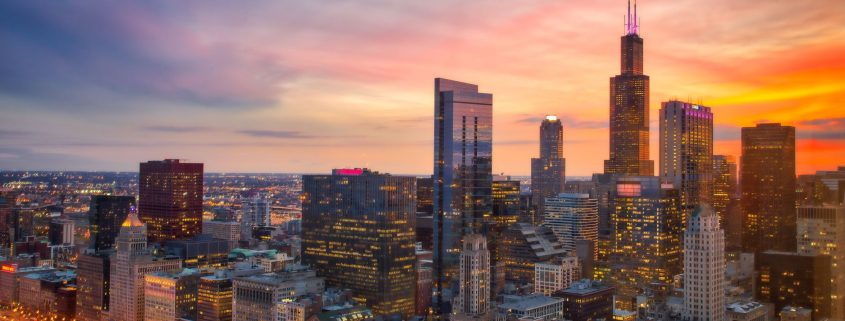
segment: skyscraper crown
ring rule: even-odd
[[[638,35],[639,22],[637,16],[637,7],[636,0],[634,0],[634,4],[633,17],[631,10],[631,4],[630,0],[628,0],[628,6],[627,17],[625,22],[626,32],[627,35]]]

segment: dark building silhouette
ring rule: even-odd
[[[433,179],[430,177],[423,178],[417,178],[416,211],[419,215],[432,215],[433,211]]]
[[[354,301],[371,308],[375,314],[387,317],[400,317],[406,320],[415,313],[416,274],[415,231],[415,178],[382,174],[364,169],[335,169],[332,175],[303,175],[302,218],[302,261],[315,269],[318,275],[325,277],[327,286],[352,289]]]
[[[582,280],[573,284],[567,289],[556,292],[551,295],[563,299],[563,313],[562,318],[565,320],[580,321],[613,320],[613,308],[615,288],[610,286],[601,284],[590,280]]]
[[[118,196],[94,195],[91,199],[88,215],[91,246],[97,252],[114,248],[114,241],[120,229],[120,225],[126,218],[130,211],[131,207],[135,205],[135,198],[131,196]]]
[[[809,255],[787,252],[767,251],[757,254],[755,259],[756,281],[756,298],[763,301],[773,303],[776,311],[780,312],[785,306],[802,307],[812,309],[813,320],[822,320],[830,316],[831,301],[831,257],[826,255]]]
[[[654,171],[654,163],[649,157],[649,76],[643,74],[643,39],[639,36],[635,5],[632,18],[629,4],[626,35],[621,37],[621,73],[610,79],[609,123],[610,137],[610,145],[609,159],[604,162],[604,173],[644,176],[652,176]]]
[[[492,94],[479,93],[476,85],[439,78],[435,78],[434,165],[433,225],[434,229],[434,296],[433,300],[434,312],[439,315],[451,312],[452,299],[457,293],[456,282],[463,236],[475,233],[486,233],[487,217],[492,216]]]
[[[564,191],[565,183],[565,160],[563,157],[563,127],[561,121],[555,116],[547,116],[542,122],[540,128],[540,153],[539,158],[531,158],[531,190],[533,197],[533,201],[538,213],[535,218],[534,224],[538,225],[542,223],[545,198],[555,196]]]
[[[744,230],[743,235],[743,252],[759,252],[770,250],[793,252],[796,250],[796,223],[795,128],[778,124],[759,124],[755,127],[742,127],[741,187]]]
[[[76,271],[77,275],[76,319],[82,321],[92,321],[101,320],[103,312],[109,310],[110,270],[110,257],[114,251],[112,250],[103,250],[95,253],[84,253],[80,255],[77,263],[78,267]]]
[[[140,164],[138,210],[140,217],[148,226],[149,242],[155,242],[176,239],[188,238],[201,233],[203,184],[203,163],[184,163],[174,159],[167,159],[162,161],[150,161]]]

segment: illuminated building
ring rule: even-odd
[[[433,178],[431,177],[425,177],[423,178],[417,178],[416,209],[417,215],[424,215],[429,216],[433,214],[433,191],[434,193]]]
[[[759,252],[755,261],[756,279],[756,298],[763,301],[774,303],[776,311],[780,311],[786,306],[796,306],[810,308],[813,312],[813,320],[821,320],[830,316],[831,298],[831,257],[826,255],[812,255],[774,251]]]
[[[670,283],[675,275],[680,273],[682,268],[682,251],[681,236],[683,229],[682,214],[680,208],[680,196],[678,190],[666,185],[661,185],[658,177],[621,177],[616,179],[613,194],[613,213],[611,219],[615,233],[613,248],[610,254],[610,271],[609,279],[617,286],[617,308],[629,311],[633,310],[632,302],[639,290],[652,283]]]
[[[477,234],[464,235],[463,244],[463,248],[460,257],[459,282],[458,291],[455,301],[455,306],[453,312],[453,318],[464,319],[484,319],[489,315],[491,306],[490,293],[491,278],[490,253],[487,247],[487,239],[483,235]]]
[[[110,257],[113,253],[113,250],[90,253],[84,253],[79,256],[77,263],[78,266],[76,270],[78,291],[77,296],[76,319],[82,321],[99,321],[104,311],[109,311],[110,265]]]
[[[109,297],[109,317],[114,320],[131,321],[137,321],[144,320],[144,275],[159,271],[176,271],[181,269],[181,260],[172,257],[156,258],[150,255],[147,248],[147,226],[141,221],[133,209],[121,225],[120,231],[116,239],[116,253],[111,259]]]
[[[565,181],[565,158],[563,158],[563,127],[561,121],[555,116],[546,116],[542,122],[540,128],[540,153],[539,158],[531,158],[531,189],[533,204],[536,208],[538,214],[533,223],[538,225],[542,222],[544,210],[544,203],[546,198],[556,196],[564,191]]]
[[[18,302],[26,309],[30,311],[48,314],[55,313],[58,307],[60,290],[69,284],[73,284],[75,279],[73,272],[55,271],[47,271],[43,272],[27,274],[18,280],[19,294]],[[73,304],[75,309],[75,295]],[[73,296],[76,291],[71,291]],[[64,294],[70,294],[67,290]]]
[[[503,234],[498,243],[501,248],[502,262],[505,266],[506,280],[520,284],[527,284],[533,282],[535,274],[535,264],[539,263],[548,262],[557,257],[568,255],[550,228],[532,225],[528,223],[518,223],[510,226]]]
[[[0,255],[8,255],[12,244],[14,235],[12,235],[11,230],[14,224],[12,223],[13,215],[13,208],[15,204],[15,198],[11,193],[0,190]]]
[[[215,238],[207,234],[198,234],[198,235],[187,239],[171,240],[165,242],[163,248],[166,253],[170,255],[176,256],[183,260],[182,266],[186,268],[217,268],[224,267],[227,262],[230,249],[229,245],[229,241]]]
[[[256,275],[236,277],[233,279],[232,320],[237,321],[250,321],[279,320],[279,310],[276,305],[281,302],[295,298],[302,295],[311,294],[321,294],[325,289],[325,280],[321,277],[317,277],[315,271],[299,267],[292,267],[284,272],[260,274]]]
[[[492,214],[492,94],[479,93],[476,85],[439,78],[435,78],[434,171],[433,223],[434,231],[434,278],[435,294],[433,301],[435,314],[449,314],[452,298],[456,293],[455,283],[460,259],[461,245],[464,234],[483,233],[487,218]]]
[[[415,210],[415,178],[382,174],[365,169],[335,169],[332,175],[303,175],[303,205],[302,263],[312,265],[319,275],[326,277],[328,286],[352,289],[354,301],[372,309],[375,314],[384,316],[397,315],[407,318],[414,314],[416,281],[414,268],[416,261]]]
[[[433,277],[431,263],[430,259],[425,263],[418,262],[416,269],[417,271],[417,283],[415,301],[416,299],[415,308],[415,315],[425,315],[428,313],[431,306],[431,300]]]
[[[839,166],[836,170],[828,171],[818,171],[814,174],[810,175],[800,175],[798,178],[798,190],[799,192],[798,201],[800,205],[845,204],[845,166]]]
[[[685,217],[689,215],[700,204],[710,204],[713,192],[713,115],[709,107],[678,101],[663,102],[659,112],[660,118],[660,148],[660,165],[659,176],[679,189]]]
[[[684,239],[684,293],[683,316],[684,320],[700,320],[725,321],[725,309],[726,305],[725,292],[726,285],[725,272],[726,267],[724,250],[725,246],[725,239],[724,230],[720,228],[718,218],[713,208],[705,204],[697,207],[689,218]]]
[[[520,296],[508,295],[504,296],[503,302],[496,307],[496,320],[538,320],[536,321],[545,320],[562,320],[563,299],[551,297],[536,293],[531,295]]]
[[[742,127],[741,194],[744,227],[742,238],[743,252],[759,252],[771,250],[792,252],[796,250],[796,209],[795,144],[795,128],[778,124],[759,124],[755,127]]]
[[[769,317],[770,313],[769,308],[765,305],[758,302],[750,301],[752,302],[736,302],[729,305],[726,312],[726,319],[729,321],[772,321]]]
[[[797,233],[798,253],[806,255],[827,255],[831,257],[831,317],[835,320],[845,320],[845,205],[819,205],[817,206],[802,206],[798,208],[797,217]]]
[[[192,237],[201,233],[203,184],[203,163],[184,163],[174,159],[167,159],[162,161],[150,161],[140,164],[138,209],[142,220],[147,224],[149,231],[149,241],[155,242]]]
[[[231,221],[221,221],[214,220],[210,221],[202,221],[202,233],[211,235],[214,239],[222,239],[228,241],[229,248],[233,249],[237,247],[241,236],[241,230],[240,223]]]
[[[719,218],[720,225],[725,231],[728,250],[737,250],[741,249],[742,221],[739,211],[739,200],[737,184],[738,180],[737,164],[735,158],[729,155],[713,155],[713,188],[712,205]]]
[[[0,289],[4,289],[0,293],[0,304],[9,305],[19,301],[20,287],[19,289],[20,279],[30,274],[37,274],[51,272],[55,270],[51,267],[47,266],[27,267],[19,267],[19,265],[15,263],[3,263],[0,267]]]
[[[550,295],[555,292],[566,289],[574,282],[580,280],[581,268],[577,258],[578,257],[571,256],[567,257],[559,257],[554,259],[549,262],[539,263],[535,264],[534,293],[541,293],[545,295]]]
[[[198,287],[197,314],[198,321],[232,321],[232,279],[228,277],[219,275],[212,275],[206,276],[200,278]]]
[[[576,242],[584,240],[594,242],[598,242],[598,226],[599,220],[597,199],[592,198],[587,194],[580,194],[563,193],[547,198],[545,204],[545,215],[543,226],[549,227],[554,233],[565,251],[572,254],[576,253]]]
[[[507,228],[518,221],[521,213],[520,206],[520,182],[509,177],[504,177],[494,176],[492,185],[493,211],[493,215],[491,220],[488,224],[487,232],[488,242],[487,246],[491,253],[491,272],[493,276],[491,290],[493,291],[491,294],[494,298],[500,290],[504,288],[504,281],[496,276],[504,276],[505,270],[504,265],[500,264],[502,259],[502,253],[499,241]]]
[[[68,219],[53,219],[49,225],[49,235],[48,237],[50,245],[57,246],[74,246],[75,242],[75,221]]]
[[[596,282],[589,280],[582,280],[573,284],[567,289],[554,293],[553,296],[563,299],[563,320],[584,321],[611,320],[613,316],[613,308],[615,288]]]
[[[352,307],[342,307],[338,309],[331,309],[327,312],[320,313],[316,317],[316,321],[372,321],[377,320],[376,317],[371,309],[361,306],[354,306]]]
[[[169,321],[179,319],[197,320],[197,301],[198,285],[200,275],[198,270],[190,269],[185,269],[180,272],[168,272],[160,271],[151,273],[144,276],[144,298],[145,302],[144,313],[144,321]]]
[[[253,240],[253,231],[257,228],[266,227],[270,226],[270,204],[268,200],[260,195],[256,195],[256,196],[242,200],[241,232],[241,240]]]
[[[131,207],[135,205],[135,198],[131,196],[117,196],[95,195],[91,197],[88,215],[91,244],[95,251],[109,250],[114,248],[114,240],[120,229],[120,225],[126,218],[129,213]]]
[[[610,142],[609,160],[604,162],[604,172],[608,174],[620,174],[640,176],[653,176],[654,166],[653,161],[649,159],[649,76],[643,74],[643,40],[638,33],[638,22],[636,18],[636,3],[634,7],[634,14],[632,20],[629,1],[626,35],[621,37],[621,73],[610,79],[610,105],[609,120]]]
[[[305,321],[320,312],[320,308],[322,307],[322,300],[319,295],[310,295],[306,296],[302,296],[281,302],[277,306],[279,313],[278,321]]]

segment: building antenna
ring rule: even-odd
[[[638,27],[639,25],[637,15],[637,4],[636,0],[634,0],[634,17],[633,24],[634,24],[633,28],[633,32],[634,34],[638,34]]]
[[[631,34],[631,9],[630,0],[628,0],[627,17],[625,25],[627,34]]]

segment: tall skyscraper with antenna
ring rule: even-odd
[[[646,176],[653,176],[654,164],[649,158],[649,76],[643,74],[643,39],[639,36],[636,3],[634,5],[632,14],[629,0],[626,22],[626,33],[621,39],[621,73],[610,79],[610,102],[609,118],[610,136],[609,159],[605,161],[604,167],[605,173]]]

